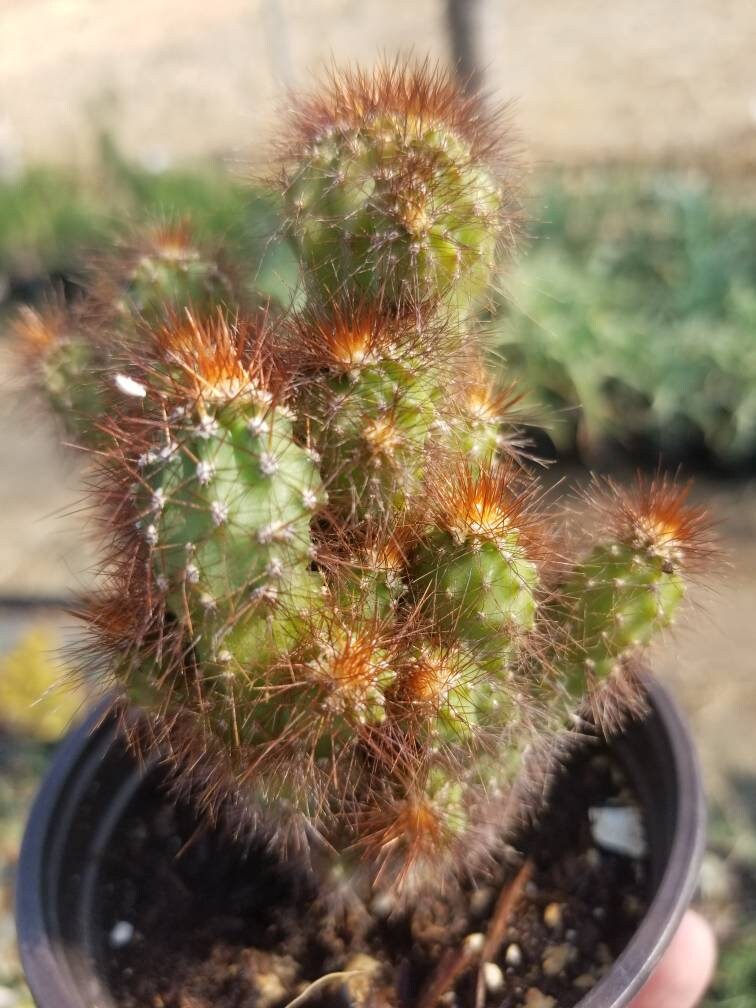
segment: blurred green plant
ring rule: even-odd
[[[12,915],[16,866],[23,831],[31,802],[47,765],[54,743],[64,732],[82,701],[82,694],[76,695],[70,690],[54,690],[54,684],[60,679],[61,669],[52,656],[57,643],[55,636],[43,627],[32,627],[12,650],[0,657],[0,1004],[9,1008],[33,1008],[33,1002],[25,984],[16,946]]]
[[[637,176],[608,171],[546,177],[534,205],[536,243],[506,282],[492,325],[494,337],[508,364],[558,416],[551,435],[558,449],[591,454],[606,440],[634,446],[639,442],[673,456],[701,447],[727,466],[756,460],[756,200],[749,194],[730,194],[696,178],[678,175]]]
[[[12,279],[29,280],[41,274],[63,273],[72,269],[83,249],[101,244],[107,232],[106,215],[94,196],[74,175],[50,167],[39,166],[30,168],[15,178],[0,182],[0,280],[5,279],[6,283]]]
[[[287,305],[298,290],[299,266],[291,243],[280,236],[280,200],[275,194],[232,179],[220,166],[206,165],[196,168],[172,168],[155,172],[127,161],[106,136],[101,140],[99,165],[86,177],[52,167],[32,167],[14,178],[0,182],[0,289],[14,282],[23,284],[62,276],[76,281],[101,248],[106,250],[122,232],[124,220],[133,225],[190,219],[194,233],[206,241],[222,240],[225,249],[241,261],[254,264],[248,281],[257,290]]]
[[[702,910],[718,931],[721,941],[719,963],[712,988],[703,1003],[703,1008],[752,1008],[756,989],[756,830],[756,782],[752,776],[734,775],[728,779],[728,786],[711,808],[708,835],[708,859],[713,858],[719,871],[706,882],[706,863],[702,875]]]
[[[725,945],[721,952],[718,970],[714,986],[704,1002],[703,1008],[753,1008],[756,985],[756,925],[746,923],[736,939]]]

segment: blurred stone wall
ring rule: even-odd
[[[70,162],[88,159],[97,127],[106,126],[129,154],[154,164],[209,155],[246,158],[267,131],[273,101],[331,59],[370,61],[378,54],[414,51],[448,61],[451,55],[445,0],[0,0],[0,168],[40,158]],[[522,132],[536,162],[582,162],[600,159],[714,159],[742,165],[756,162],[756,2],[749,0],[471,0],[458,0],[474,24],[474,40],[487,82],[498,96],[516,99]]]

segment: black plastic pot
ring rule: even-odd
[[[97,926],[95,910],[101,863],[122,816],[140,788],[158,787],[155,771],[139,769],[117,734],[115,722],[99,708],[62,743],[33,807],[23,843],[18,877],[17,918],[19,944],[27,979],[38,1008],[115,1008],[105,982],[103,931]],[[642,800],[647,832],[653,897],[647,915],[607,976],[581,1000],[579,1008],[623,1008],[645,982],[673,935],[693,893],[705,838],[705,807],[695,753],[688,732],[672,699],[656,682],[648,682],[650,713],[614,741],[611,747]]]

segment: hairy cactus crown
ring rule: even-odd
[[[587,550],[556,549],[555,520],[517,446],[518,390],[495,388],[474,314],[519,226],[509,140],[478,99],[460,95],[451,78],[428,65],[394,64],[369,72],[334,73],[318,93],[297,103],[280,146],[288,231],[300,248],[307,301],[285,315],[250,307],[244,262],[229,270],[195,245],[188,227],[151,236],[96,288],[93,309],[22,315],[16,328],[28,360],[74,440],[93,449],[98,512],[106,532],[102,591],[85,606],[98,676],[144,710],[151,740],[175,765],[175,780],[212,814],[223,809],[319,862],[335,856],[369,884],[403,891],[472,866],[506,837],[528,750],[552,747],[576,717],[592,707],[609,727],[633,699],[637,656],[675,616],[689,580],[711,553],[708,519],[664,479],[639,483],[631,492],[605,483],[594,501],[604,518]]]

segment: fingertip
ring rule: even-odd
[[[694,1008],[711,981],[716,961],[716,943],[710,925],[696,911],[688,911],[662,959],[642,991],[631,1003],[630,1008]]]
[[[696,910],[689,910],[684,917],[677,935],[673,941],[681,940],[688,950],[688,955],[696,955],[709,981],[712,979],[717,957],[716,941],[710,924]]]

